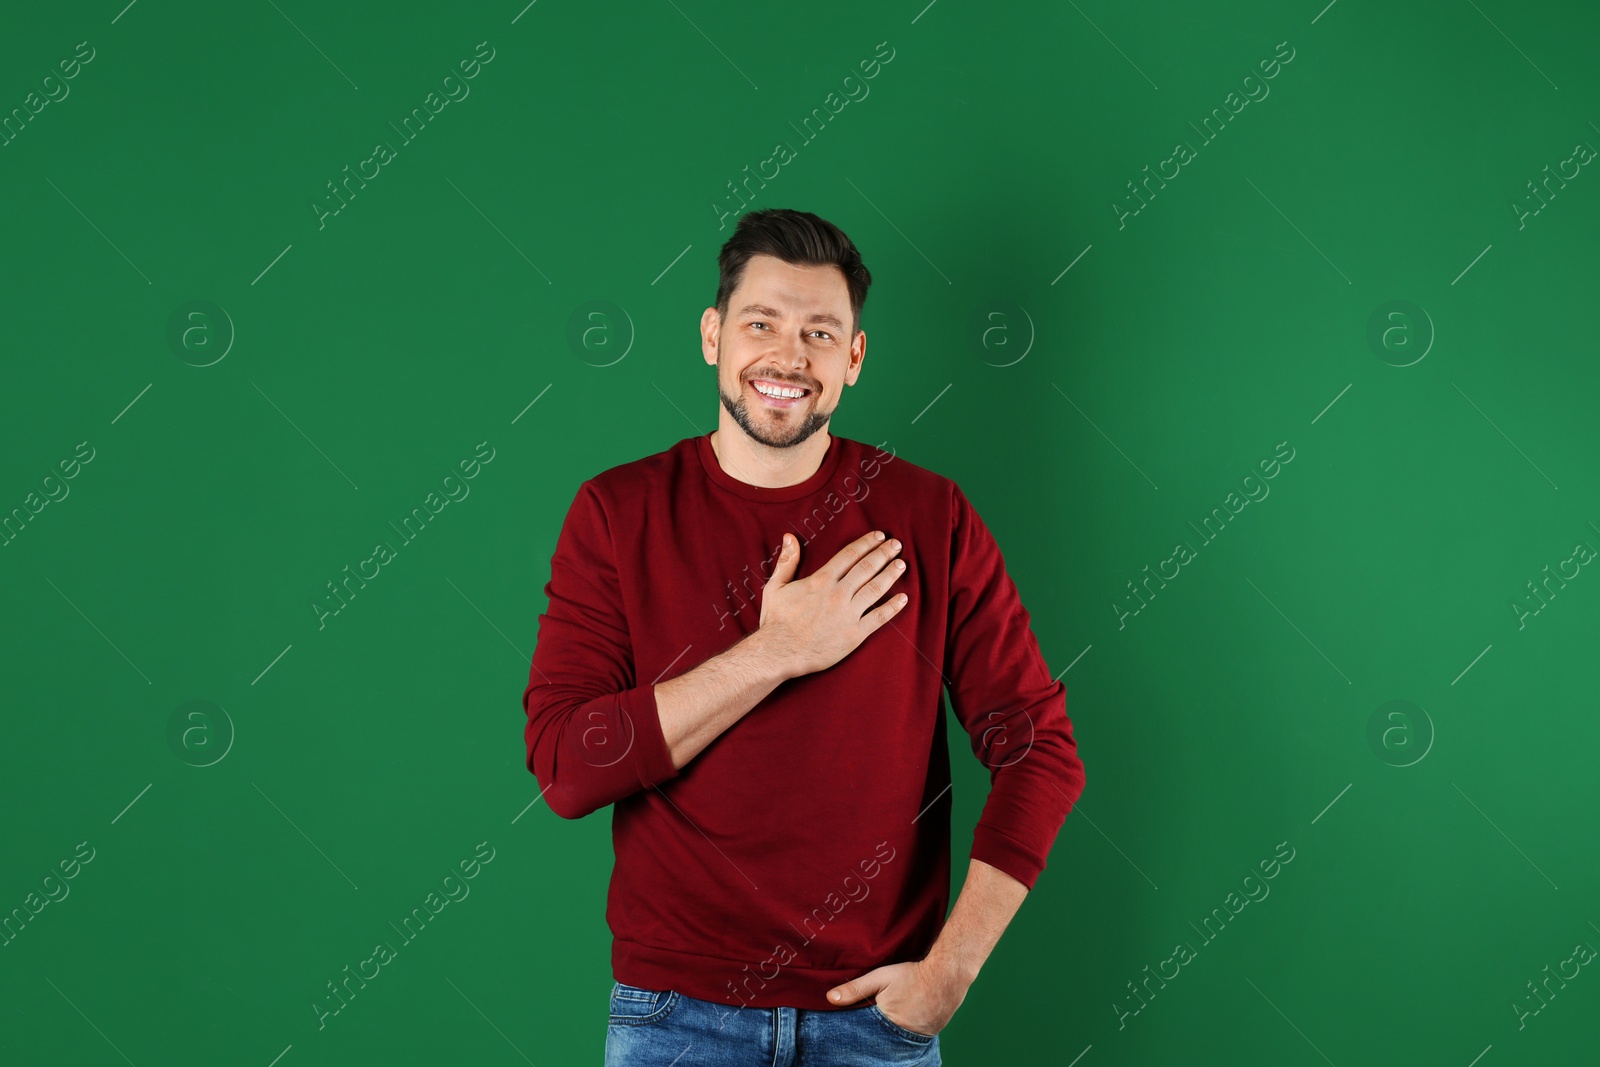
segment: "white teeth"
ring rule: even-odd
[[[759,383],[753,383],[754,388],[765,395],[777,398],[800,398],[806,394],[806,390],[795,388],[770,387]]]

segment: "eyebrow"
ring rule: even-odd
[[[785,317],[782,312],[766,306],[753,304],[743,307],[737,314],[741,317],[752,314],[760,315],[767,318],[781,319]],[[814,313],[807,319],[808,323],[820,323],[833,326],[836,330],[843,331],[844,325],[836,316],[826,313]]]

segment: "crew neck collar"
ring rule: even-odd
[[[844,448],[843,439],[831,433],[829,447],[818,470],[803,482],[783,487],[765,487],[753,485],[734,478],[722,469],[707,433],[696,438],[696,451],[706,475],[717,485],[745,499],[761,502],[780,502],[798,499],[815,493],[828,483],[840,464]]]

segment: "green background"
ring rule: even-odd
[[[0,150],[5,339],[0,510],[71,490],[9,529],[0,557],[5,616],[2,913],[20,909],[83,841],[95,856],[0,949],[0,1039],[9,1063],[599,1063],[609,984],[609,818],[558,819],[524,766],[522,695],[559,521],[582,479],[716,426],[715,386],[695,334],[740,204],[727,187],[787,142],[795,155],[752,201],[818,212],[852,235],[877,279],[864,311],[870,358],[831,426],[957,480],[997,534],[1053,672],[1062,672],[1088,782],[1040,880],[941,1039],[947,1064],[1560,1064],[1593,1062],[1600,981],[1584,970],[1519,1023],[1515,1005],[1582,942],[1600,946],[1594,757],[1600,579],[1586,566],[1542,604],[1527,587],[1599,537],[1594,327],[1600,180],[1587,165],[1535,215],[1528,184],[1600,138],[1594,8],[1576,3],[1189,4],[753,3],[229,5],[110,1],[13,12],[0,39],[0,113],[18,109],[82,40],[95,57]],[[427,529],[324,626],[311,606],[485,440],[495,456]],[[483,842],[493,861],[323,1029],[311,1006]],[[391,129],[485,40],[495,56],[410,144]],[[987,778],[955,729],[955,876],[961,876]],[[1283,442],[1295,456],[1211,543],[1192,529]],[[1283,842],[1294,857],[1209,944],[1195,930]],[[383,139],[396,158],[320,228],[313,205]],[[1128,186],[1182,141],[1195,155],[1136,215]],[[1196,955],[1137,1015],[1129,987],[1183,941]],[[1129,586],[1182,542],[1196,555],[1134,615]],[[1265,86],[1210,142],[1196,129],[1208,113]],[[808,142],[795,129],[809,112],[864,88]],[[1245,81],[1283,42],[1295,57],[1265,83]],[[82,441],[94,455],[70,480],[45,481]],[[845,82],[883,42],[894,55],[869,82]]]

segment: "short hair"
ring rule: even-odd
[[[767,254],[794,265],[807,266],[833,265],[842,272],[848,288],[852,316],[851,337],[859,330],[861,313],[871,282],[871,276],[854,244],[841,229],[813,213],[789,209],[771,208],[746,213],[739,219],[735,231],[723,246],[719,255],[720,276],[716,304],[720,319],[726,321],[732,294],[741,281],[745,267],[752,255]]]

